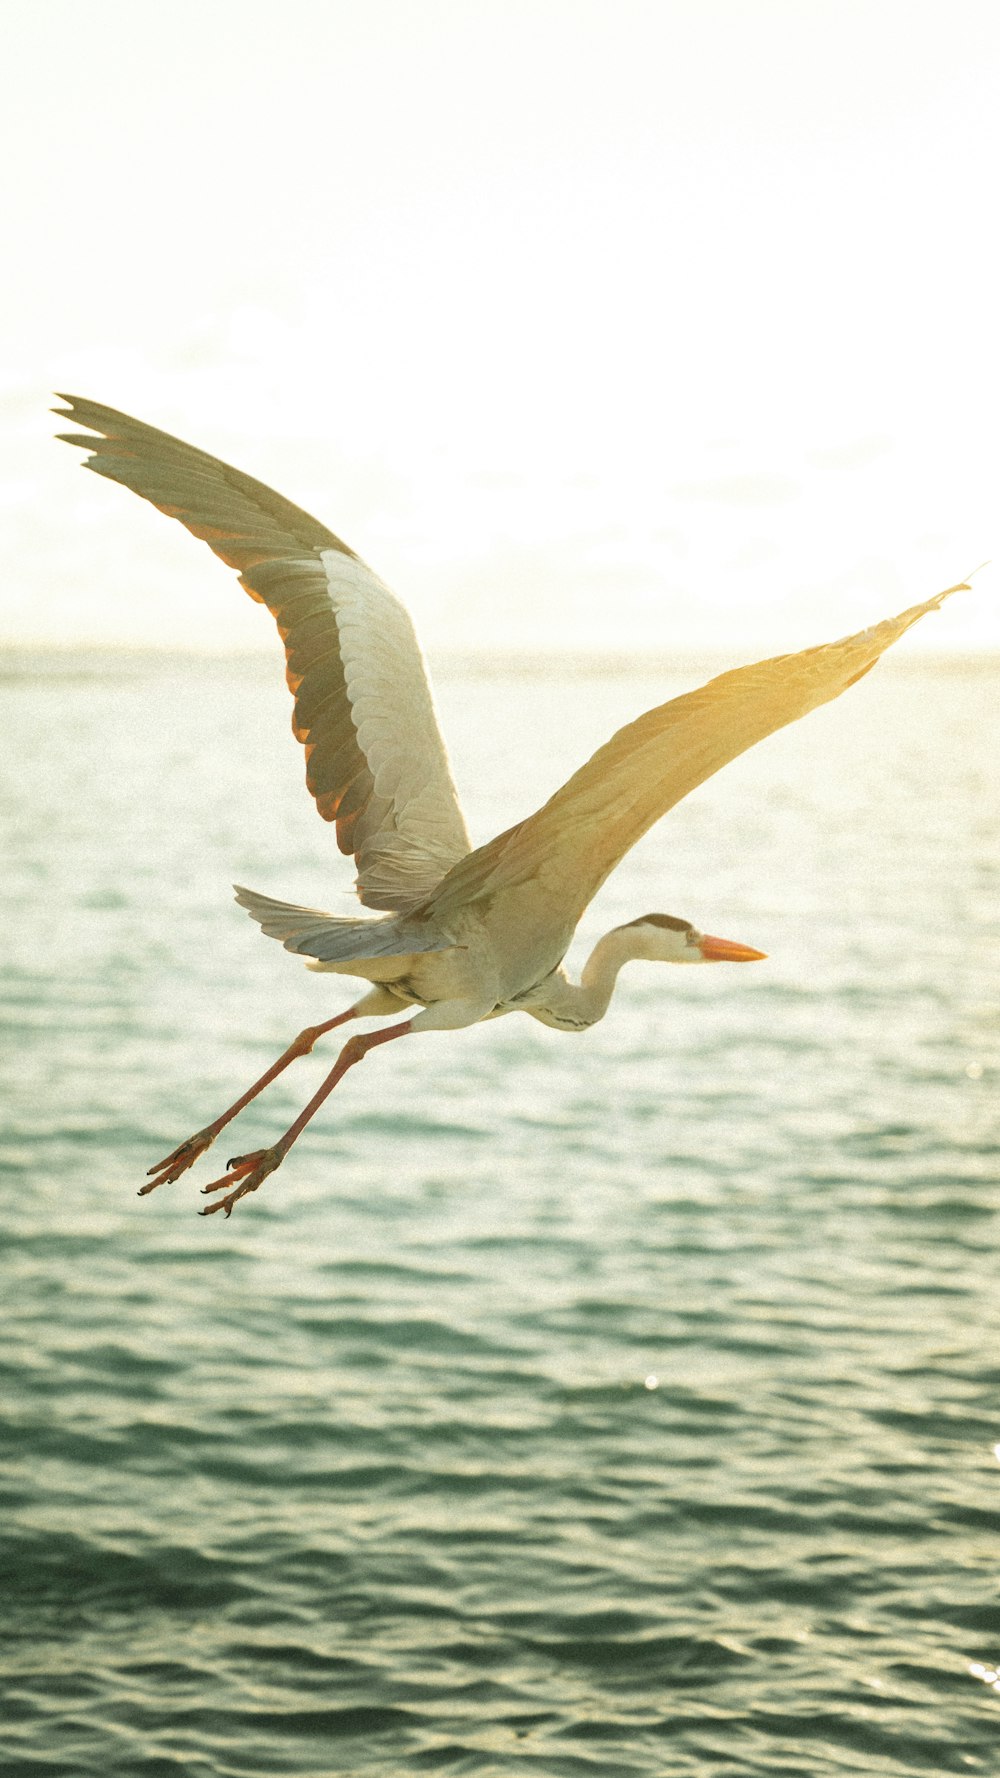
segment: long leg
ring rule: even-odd
[[[140,1189],[138,1195],[146,1195],[163,1183],[171,1183],[195,1163],[232,1119],[297,1058],[310,1053],[316,1041],[323,1035],[356,1017],[376,1016],[398,1010],[399,1002],[377,987],[346,1011],[321,1024],[304,1028],[272,1066],[232,1105],[205,1128],[183,1142],[165,1158],[148,1169],[149,1179]]]
[[[235,1188],[199,1213],[209,1215],[221,1209],[229,1216],[236,1202],[243,1196],[258,1189],[266,1177],[277,1168],[300,1133],[348,1070],[362,1059],[372,1048],[408,1034],[413,1028],[414,1020],[410,1019],[389,1028],[350,1038],[344,1046],[336,1063],[313,1097],[281,1138],[271,1147],[234,1158],[228,1164],[226,1175],[202,1188],[205,1194],[217,1191],[237,1181]]]

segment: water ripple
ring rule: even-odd
[[[273,890],[323,903],[335,862],[300,788],[298,758],[260,745],[261,724],[287,731],[283,692],[265,663],[248,701],[225,664],[146,663],[4,683],[23,763],[6,787],[4,1082],[0,1134],[6,1191],[0,1334],[0,1567],[5,1633],[0,1769],[76,1778],[257,1778],[446,1772],[483,1778],[864,1777],[993,1771],[1000,1704],[1000,1412],[997,1401],[995,1006],[988,962],[1000,832],[984,819],[979,761],[1000,751],[991,680],[882,675],[857,723],[838,730],[842,770],[830,775],[776,744],[681,806],[607,886],[583,936],[703,885],[691,917],[766,944],[773,961],[760,975],[630,970],[608,1020],[578,1042],[511,1020],[434,1041],[352,1075],[275,1178],[229,1222],[194,1217],[207,1166],[142,1202],[134,1195],[149,1162],[216,1111],[308,1021],[330,1016],[342,993],[259,942],[227,900],[230,879],[270,882],[279,851],[290,873]],[[330,1064],[315,1056],[288,1073],[234,1128],[234,1153],[284,1129]],[[444,687],[460,756],[510,686]],[[551,682],[551,756],[571,740],[581,691]],[[150,698],[170,697],[169,732],[149,722]],[[164,876],[165,827],[186,869]]]

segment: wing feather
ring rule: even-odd
[[[188,444],[113,409],[77,397],[59,396],[66,405],[56,411],[90,431],[59,436],[89,452],[86,467],[133,490],[182,524],[238,573],[245,590],[274,615],[286,653],[286,678],[294,699],[292,730],[307,750],[307,785],[324,820],[335,823],[340,850],[355,854],[359,898],[370,907],[399,912],[427,895],[470,846],[435,714],[430,687],[413,627],[403,607],[347,545],[316,520],[262,483]]]
[[[657,820],[698,785],[763,738],[836,697],[872,669],[881,655],[913,624],[967,584],[961,583],[883,623],[833,643],[777,657],[722,674],[701,687],[651,710],[617,732],[537,812],[459,862],[417,912],[440,924],[461,907],[534,880],[573,925],[618,861]]]
[[[382,959],[399,958],[454,949],[450,941],[425,926],[414,928],[403,918],[379,918],[337,917],[320,910],[280,901],[236,884],[235,898],[260,925],[264,934],[280,941],[288,951],[328,964],[370,963]]]

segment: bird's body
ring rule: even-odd
[[[238,1158],[206,1191],[232,1188],[208,1208],[226,1210],[263,1182],[343,1073],[373,1047],[407,1033],[454,1029],[517,1011],[564,1032],[585,1030],[604,1015],[623,964],[634,959],[680,962],[750,961],[762,952],[701,934],[686,920],[654,913],[611,930],[596,945],[576,984],[561,967],[582,912],[625,853],[670,807],[739,753],[852,685],[908,627],[939,604],[955,587],[853,637],[734,670],[644,714],[616,734],[538,810],[479,848],[473,848],[462,816],[413,627],[404,608],[346,544],[307,514],[249,476],[123,413],[65,396],[65,413],[91,434],[60,435],[92,452],[87,467],[136,491],[183,524],[237,571],[246,590],[273,613],[285,645],[287,678],[294,700],[293,730],[306,749],[308,789],[357,867],[357,892],[368,916],[340,918],[239,888],[236,897],[263,929],[318,970],[360,978],[370,986],[360,1001],[325,1024],[304,1031],[277,1062],[233,1107],[157,1165],[144,1192],[183,1173],[245,1104],[322,1033],[349,1020],[412,1012],[402,1023],[349,1040],[319,1092],[273,1148]]]

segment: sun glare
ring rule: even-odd
[[[132,514],[77,476],[50,444],[44,413],[49,387],[67,387],[138,415],[238,464],[316,512],[374,564],[412,606],[428,646],[623,649],[792,645],[853,628],[951,581],[994,548],[996,350],[991,291],[969,257],[991,203],[998,128],[980,5],[953,14],[899,7],[623,5],[551,0],[529,10],[383,4],[366,13],[305,3],[274,24],[262,3],[203,10],[181,0],[164,35],[145,12],[99,3],[65,18],[55,47],[40,11],[21,20],[1,135],[22,172],[6,193],[11,255],[21,274],[0,292],[5,337],[18,345],[5,370],[7,499],[0,632],[7,639],[253,646],[260,630],[207,561],[198,564],[150,513]],[[1000,644],[1000,616],[986,578],[915,647]]]

